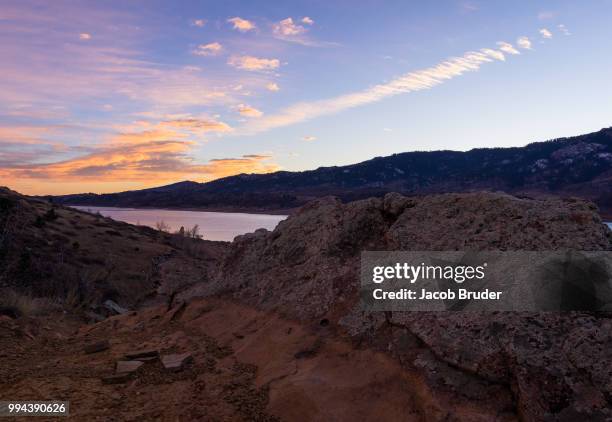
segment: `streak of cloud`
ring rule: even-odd
[[[259,117],[263,115],[263,112],[255,108],[245,104],[239,104],[237,107],[237,111],[238,111],[240,115],[248,117]]]
[[[229,65],[238,69],[250,71],[259,71],[274,70],[280,66],[280,62],[278,59],[274,59],[260,58],[252,56],[231,56],[227,62]]]
[[[173,180],[189,178],[204,180],[210,180],[240,173],[266,173],[281,169],[276,163],[270,161],[272,157],[268,155],[247,155],[236,158],[213,159],[203,163],[197,163],[187,154],[194,144],[189,141],[168,139],[137,143],[107,145],[85,155],[63,161],[44,163],[22,161],[28,159],[33,160],[38,157],[33,156],[29,157],[20,152],[21,162],[5,163],[0,170],[0,176],[6,181],[10,182],[22,179],[51,180],[56,182],[77,181],[84,186],[88,183],[129,182],[138,181],[153,185]]]
[[[559,24],[558,27],[559,31],[565,35],[567,36],[571,35],[571,33],[564,24]]]
[[[252,134],[301,122],[325,115],[334,114],[349,109],[377,102],[392,96],[430,89],[443,83],[466,73],[479,70],[482,65],[497,60],[506,60],[502,51],[485,48],[477,52],[473,51],[467,52],[463,56],[451,58],[431,67],[407,73],[387,83],[379,84],[364,90],[318,101],[297,103],[275,114],[272,114],[247,124],[236,131],[240,133]]]
[[[193,51],[193,55],[204,56],[214,56],[220,54],[223,49],[222,45],[217,42],[212,42],[214,43],[202,44],[197,46]]]
[[[520,54],[520,53],[512,44],[505,42],[502,41],[497,43],[498,46],[501,51],[508,54],[514,54],[512,55]]]

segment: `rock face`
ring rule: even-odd
[[[236,238],[212,282],[199,287],[198,295],[222,294],[305,321],[325,322],[349,336],[362,347],[380,348],[397,357],[403,365],[422,369],[424,376],[467,401],[486,400],[492,386],[505,386],[515,397],[517,415],[528,420],[611,419],[612,395],[612,322],[605,317],[581,313],[501,313],[485,314],[453,312],[409,313],[393,312],[365,314],[358,306],[359,258],[361,250],[557,250],[561,249],[612,250],[612,234],[600,219],[593,204],[580,200],[533,200],[492,193],[434,195],[421,198],[410,198],[396,194],[345,204],[332,197],[316,200],[306,205],[271,232],[261,230]],[[429,352],[416,355],[410,352],[413,344],[424,344]]]

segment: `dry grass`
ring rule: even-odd
[[[18,293],[11,289],[6,289],[0,292],[0,313],[3,314],[15,317],[28,316],[41,316],[46,315],[54,311],[61,309],[61,305],[57,302],[49,298],[34,298],[28,295]]]

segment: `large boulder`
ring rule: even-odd
[[[345,204],[331,197],[314,200],[277,226],[273,232],[262,230],[236,238],[212,282],[201,286],[196,294],[224,294],[261,308],[275,311],[305,321],[328,321],[359,344],[383,349],[411,367],[419,367],[438,380],[440,388],[454,388],[468,400],[486,396],[486,384],[507,386],[516,397],[515,413],[528,420],[598,419],[612,418],[612,354],[611,321],[605,317],[582,313],[480,313],[446,312],[416,313],[402,312],[368,313],[361,310],[358,303],[360,252],[366,250],[559,250],[567,249],[612,250],[612,234],[602,222],[593,203],[573,199],[534,200],[493,193],[435,195],[411,199],[397,194]],[[409,335],[428,348],[428,355],[410,353],[415,343],[405,339]],[[440,380],[442,363],[465,378],[459,383],[456,373]],[[467,385],[479,385],[470,390]]]

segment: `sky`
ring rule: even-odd
[[[612,1],[415,1],[349,0],[275,1],[115,0],[96,1],[0,0],[0,184],[26,194],[104,193],[152,187],[184,180],[206,181],[235,174],[314,169],[321,166],[345,165],[404,151],[520,146],[531,142],[581,134],[612,126],[612,57],[610,53]]]

